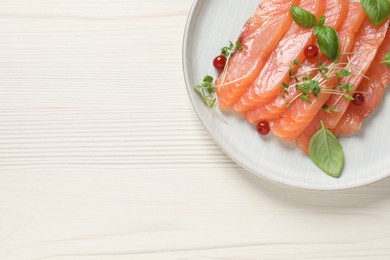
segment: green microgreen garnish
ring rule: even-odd
[[[320,73],[323,78],[328,79],[329,77],[327,75],[329,71],[329,68],[322,63],[321,62],[318,68],[318,69]]]
[[[351,72],[346,69],[344,69],[340,72],[336,73],[336,77],[340,78],[343,77],[352,75],[352,72]]]
[[[314,96],[314,97],[318,97],[318,95],[321,91],[320,84],[321,83],[317,80],[312,79],[310,76],[305,76],[307,77],[303,77],[302,80],[301,84],[296,84],[296,89],[300,91],[301,92],[300,99],[303,101],[310,103],[312,102],[309,96],[311,94],[315,95]]]
[[[336,112],[340,112],[340,110],[336,107],[330,107],[326,105],[323,105],[322,109],[327,113]]]
[[[309,95],[301,95],[300,98],[301,100],[308,103],[312,103],[311,99],[307,96]]]
[[[298,98],[305,102],[312,103],[313,98],[317,98],[320,93],[335,95],[337,95],[348,100],[354,100],[351,94],[354,91],[355,87],[348,84],[336,84],[337,88],[327,86],[326,82],[331,78],[336,77],[340,78],[352,75],[349,69],[351,65],[350,63],[332,63],[327,66],[321,61],[318,66],[313,68],[302,71],[293,70],[293,65],[290,69],[290,79],[294,79],[296,82],[288,84],[283,82],[281,87],[282,91],[281,96],[284,98],[290,87],[295,87],[299,92],[292,100],[286,101],[288,107]],[[325,112],[337,112],[338,108],[332,108],[324,107]],[[312,75],[315,70],[319,72],[313,77]]]
[[[326,19],[325,16],[322,16],[317,20],[314,14],[297,6],[292,5],[290,9],[290,13],[294,21],[301,26],[307,28],[311,28],[315,27],[313,33],[317,36],[319,48],[330,60],[334,61],[338,61],[340,54],[340,46],[339,37],[337,31],[332,28],[328,26],[324,25]]]
[[[300,64],[299,60],[295,59],[294,58],[293,63],[298,66]]]
[[[229,61],[231,57],[236,51],[240,51],[244,49],[243,48],[241,42],[237,40],[234,45],[233,42],[229,41],[229,46],[221,48],[221,55],[225,56],[226,57],[226,61],[223,72],[222,73],[222,80],[218,86],[215,87],[219,88],[225,85],[226,84],[230,84],[241,80],[246,77],[248,76],[246,75],[238,79],[236,79],[227,83],[225,83],[226,76],[229,65]]]
[[[217,101],[217,100],[214,94],[215,92],[215,87],[213,83],[213,79],[214,80],[212,76],[206,75],[204,78],[202,83],[195,86],[194,87],[195,90],[199,95],[202,98],[203,102],[211,108],[214,106]],[[226,58],[226,62],[222,78],[222,83],[217,87],[222,87],[225,83],[226,71],[228,67],[228,62],[231,57],[236,51],[240,51],[243,49],[242,45],[240,41],[236,41],[234,44],[230,40],[229,45],[229,46],[221,48],[221,55],[225,56]],[[236,81],[240,80],[245,77],[245,76],[239,79],[236,79]],[[231,83],[235,81],[230,82]]]
[[[284,82],[282,82],[281,91],[282,89],[281,95],[284,99],[286,96],[287,93],[288,95],[289,91],[290,85]]]
[[[355,87],[348,84],[343,84],[345,85],[337,85],[339,89],[342,89],[346,91],[347,92],[352,92],[355,88]]]
[[[388,67],[390,68],[390,52],[387,52],[384,58],[380,63],[385,63],[387,66]]]
[[[243,50],[241,42],[237,40],[236,43],[236,49],[240,51]]]
[[[362,0],[360,1],[367,15],[371,21],[375,26],[377,26],[386,20],[390,17],[390,1],[388,0]]]
[[[214,95],[215,91],[215,88],[213,84],[213,77],[206,75],[203,80],[202,84],[199,84],[194,87],[194,89],[200,96],[205,104],[212,108],[216,102],[216,99]]]
[[[228,60],[231,57],[236,50],[240,50],[239,51],[243,49],[241,43],[242,42],[236,41],[236,42],[234,45],[233,42],[230,41],[229,44],[229,46],[225,47],[224,46],[221,50],[221,55],[225,56]]]
[[[295,74],[295,70],[294,66],[290,66],[290,77],[294,77],[292,76]]]
[[[348,94],[344,94],[343,97],[348,100],[351,101],[355,100],[352,96]]]
[[[341,145],[335,136],[327,129],[321,120],[321,128],[312,136],[310,140],[308,152],[311,159],[314,164],[327,174],[338,179],[341,175],[344,164],[344,153]]]

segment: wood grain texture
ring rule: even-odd
[[[0,0],[0,259],[11,260],[70,260],[175,259],[179,260],[316,259],[390,259],[390,179],[353,191],[324,193],[297,191],[271,184],[246,172],[224,155],[210,139],[195,115],[186,93],[181,69],[181,46],[184,27],[191,0],[32,0]]]

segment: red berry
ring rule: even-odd
[[[257,123],[257,128],[256,128],[258,133],[261,135],[267,135],[270,131],[270,127],[268,122],[264,121]]]
[[[312,44],[307,46],[306,46],[304,50],[304,54],[306,58],[310,59],[316,57],[318,55],[319,51],[318,47],[316,45]]]
[[[353,96],[354,100],[353,101],[354,104],[359,106],[363,104],[364,104],[365,100],[365,98],[363,94],[359,93],[355,93]]]
[[[227,60],[225,56],[221,55],[219,56],[218,56],[213,60],[213,64],[215,68],[221,71],[224,70],[225,66]]]

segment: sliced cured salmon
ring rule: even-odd
[[[293,60],[298,60],[301,64],[304,59],[304,47],[309,44],[313,43],[315,41],[315,37],[313,33],[313,29],[304,28],[295,23],[293,23],[270,56],[264,66],[257,78],[244,94],[234,105],[234,110],[240,113],[255,109],[259,106],[264,105],[273,100],[278,95],[281,93],[281,87],[283,82],[289,82],[289,72]],[[312,13],[318,18],[324,13],[326,1],[301,0],[300,7]]]
[[[363,74],[367,71],[377,52],[378,48],[381,44],[386,34],[388,26],[388,22],[385,23],[378,27],[375,27],[367,17],[356,36],[356,41],[350,56],[350,62],[352,65],[352,70],[355,71],[351,76],[342,78],[339,84],[348,84],[352,86],[356,86],[359,85],[363,78]],[[329,99],[326,102],[326,106],[336,111],[325,112],[324,110],[320,110],[314,119],[306,129],[301,133],[297,139],[297,144],[303,151],[307,152],[308,145],[311,137],[320,127],[320,121],[323,121],[325,126],[329,129],[333,130],[343,115],[350,102],[347,100],[337,95],[331,95]],[[353,43],[353,37],[348,43]],[[355,24],[354,21],[351,26]]]
[[[246,117],[249,122],[253,123],[257,123],[261,121],[271,121],[280,118],[283,113],[287,110],[288,103],[295,98],[298,92],[294,86],[295,80],[290,80],[290,87],[285,95],[278,95],[274,100],[267,104],[247,113]],[[348,13],[349,7],[349,0],[328,0],[325,10],[324,14],[326,18],[325,24],[337,30],[339,29],[341,25],[344,21]],[[305,60],[302,66],[298,69],[297,73],[299,74],[312,68],[313,68],[313,61]],[[361,6],[357,3],[352,4],[352,6]]]
[[[342,84],[348,84],[351,86],[358,87],[368,69],[375,57],[379,47],[382,43],[386,35],[389,26],[388,21],[377,27],[373,25],[369,19],[366,19],[361,30],[359,32],[359,40],[357,40],[350,56],[350,61],[352,70],[359,73],[353,73],[351,76],[342,78],[339,83]],[[345,112],[350,102],[349,100],[332,95],[329,99],[326,104],[329,107],[336,108],[339,112],[332,112],[327,114],[324,122],[328,129],[334,129]]]
[[[271,124],[271,128],[274,134],[288,141],[295,140],[298,136],[311,122],[315,118],[317,113],[321,110],[322,106],[326,102],[330,95],[327,93],[322,92],[316,97],[311,96],[312,103],[309,103],[298,99],[290,106],[288,111],[282,115],[281,119],[275,121]],[[359,3],[351,3],[349,15],[346,18],[339,31],[341,53],[349,53],[353,47],[355,35],[366,17],[363,9]],[[326,81],[322,87],[324,89],[333,87],[337,81],[336,77],[332,76]],[[330,68],[337,65],[328,60],[323,63]],[[343,63],[347,61],[347,55],[341,55],[340,59],[340,63]],[[335,73],[329,73],[332,75]]]
[[[300,0],[264,0],[259,6],[253,16],[246,23],[239,37],[239,41],[244,49],[233,54],[225,67],[225,71],[221,73],[215,83],[220,108],[227,108],[233,105],[238,99],[247,89],[256,78],[263,67],[267,59],[285,33],[291,27],[292,19],[289,13],[290,6],[299,4]]]
[[[377,107],[381,101],[385,92],[385,88],[390,84],[390,68],[383,63],[381,63],[386,55],[390,50],[390,34],[388,31],[386,38],[379,49],[377,54],[366,75],[369,78],[365,78],[357,90],[365,97],[363,104],[357,105],[352,102],[349,105],[347,110],[333,132],[337,135],[351,135],[357,132],[360,128],[365,118],[369,116]]]

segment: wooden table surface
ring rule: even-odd
[[[78,260],[167,259],[188,260],[309,259],[390,259],[390,179],[359,189],[343,192],[304,192],[277,186],[248,173],[224,155],[210,139],[194,113],[186,92],[181,68],[181,47],[184,25],[192,0],[0,0],[0,260]]]

